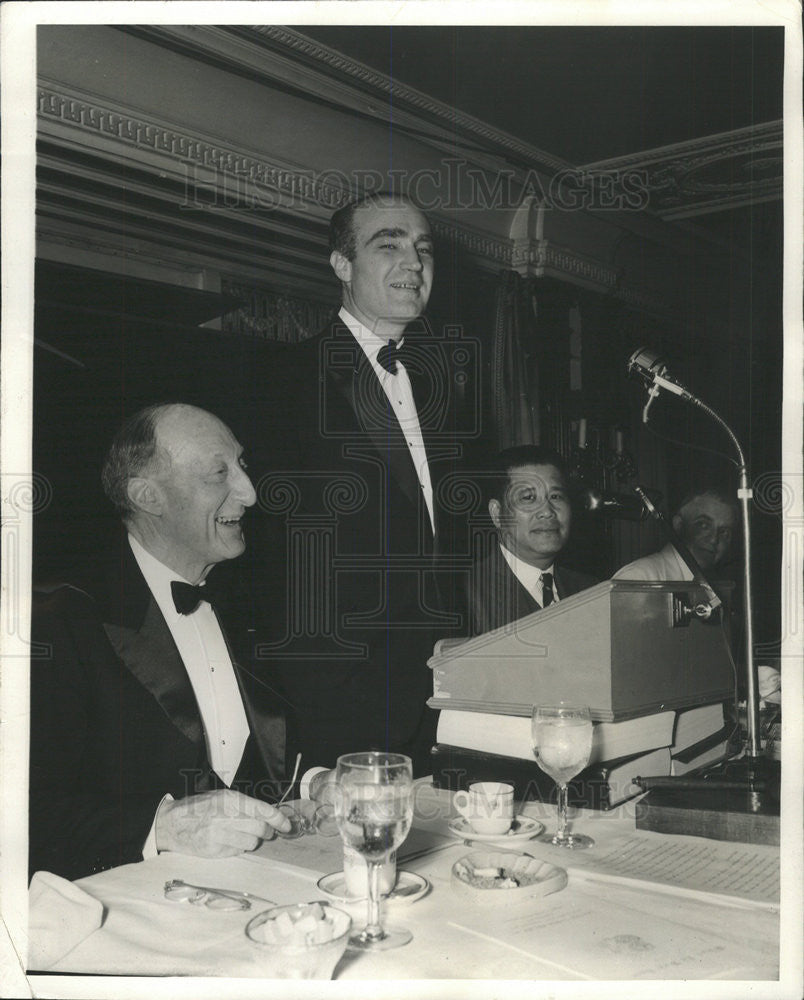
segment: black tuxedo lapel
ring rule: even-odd
[[[117,655],[142,685],[148,689],[177,728],[193,743],[203,743],[203,734],[197,702],[184,665],[156,602],[152,602],[141,627],[138,631],[110,623],[104,623],[104,629]]]
[[[104,589],[100,603],[105,632],[119,658],[143,686],[149,690],[176,727],[193,743],[203,744],[204,738],[198,706],[188,675],[166,622],[139,569],[126,537],[124,537],[118,581]]]
[[[415,508],[419,504],[420,485],[401,426],[378,378],[360,346],[347,328],[336,324],[331,335],[338,338],[338,346],[350,352],[353,365],[337,369],[327,366],[328,379],[346,401],[354,414],[356,432],[367,437],[386,468],[402,492]],[[326,353],[320,360],[323,365],[326,361]]]

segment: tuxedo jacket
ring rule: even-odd
[[[92,594],[69,585],[34,595],[32,622],[29,870],[45,869],[71,879],[139,859],[159,803],[166,792],[177,798],[222,786],[208,761],[202,722],[189,677],[165,621],[137,565],[127,540],[123,538],[117,572]],[[247,662],[247,637],[238,643],[225,631],[251,732],[232,787],[264,799],[272,799],[285,773],[286,731],[281,692]]]
[[[433,689],[427,662],[436,640],[455,628],[457,617],[444,598],[455,593],[448,571],[440,572],[440,554],[455,552],[454,524],[443,490],[464,459],[457,429],[458,407],[448,352],[425,331],[405,333],[406,363],[427,455],[434,499],[435,534],[404,435],[373,368],[348,328],[338,319],[326,331],[292,349],[281,381],[287,389],[275,420],[269,479],[262,479],[263,510],[280,507],[267,483],[285,483],[274,492],[285,502],[285,539],[265,554],[266,576],[266,600],[274,609],[282,603],[281,588],[290,599],[284,605],[284,620],[273,628],[273,645],[265,654],[279,662],[285,688],[292,697],[307,754],[316,763],[333,764],[339,754],[374,746],[409,753],[426,769],[436,716],[425,704]]]
[[[478,562],[473,573],[470,594],[471,634],[478,635],[493,630],[542,609],[535,598],[520,582],[505,559],[498,544],[494,544],[488,556]],[[591,577],[561,566],[554,566],[554,588],[559,598],[563,599],[594,585],[596,581]]]

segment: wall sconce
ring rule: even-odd
[[[615,483],[623,484],[638,475],[635,461],[625,445],[625,432],[619,427],[596,424],[584,417],[571,423],[572,436],[576,443],[571,450],[570,465],[573,476],[587,485],[606,490],[611,489]]]

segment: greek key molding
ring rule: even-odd
[[[115,109],[80,95],[60,92],[43,85],[38,92],[38,113],[44,118],[75,126],[88,133],[101,134],[139,150],[148,150],[171,157],[183,164],[191,163],[201,168],[244,179],[256,186],[271,188],[291,199],[298,199],[334,210],[349,200],[350,192],[317,176],[314,172],[275,163],[248,152],[224,145],[142,116]]]
[[[318,176],[312,171],[274,163],[243,150],[217,143],[158,121],[108,106],[77,93],[59,92],[51,86],[42,86],[38,93],[39,114],[44,118],[72,126],[94,135],[101,134],[135,149],[152,151],[176,160],[177,168],[190,162],[200,169],[211,169],[262,188],[269,188],[286,197],[291,207],[296,200],[332,211],[346,203],[352,195],[352,191]],[[472,254],[506,266],[510,265],[511,243],[433,217],[432,226],[435,235],[458,244]]]
[[[103,136],[130,149],[155,153],[175,161],[175,172],[186,176],[187,163],[219,173],[221,186],[225,176],[276,191],[283,197],[282,207],[292,211],[294,204],[316,205],[331,212],[353,196],[349,189],[317,176],[313,171],[272,162],[246,150],[238,149],[186,131],[147,116],[116,107],[79,93],[60,91],[49,84],[39,86],[38,107],[41,119],[60,123],[92,136]],[[487,265],[550,271],[569,280],[582,281],[633,302],[651,299],[638,291],[620,286],[615,271],[601,263],[545,241],[532,243],[524,247],[515,247],[513,241],[450,222],[433,215],[430,223],[436,236],[457,245]],[[309,220],[309,212],[299,208],[299,215]]]

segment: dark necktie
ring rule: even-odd
[[[400,362],[407,367],[410,356],[410,352],[403,346],[399,347],[395,341],[391,340],[388,344],[381,348],[377,356],[378,363],[386,370],[392,374],[397,375],[397,362]]]
[[[542,583],[542,608],[546,608],[554,602],[553,577],[552,573],[543,573],[541,577]]]
[[[171,581],[171,590],[174,604],[178,613],[184,615],[188,615],[194,612],[201,602],[205,600],[213,606],[214,596],[206,586],[196,586],[180,581]]]

